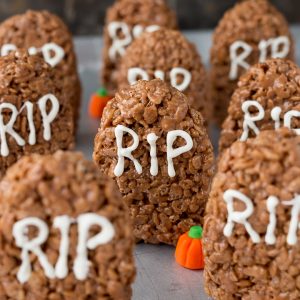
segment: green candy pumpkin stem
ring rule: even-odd
[[[99,96],[104,97],[108,95],[108,93],[106,89],[104,88],[99,88],[98,90],[97,88],[96,94]]]
[[[188,234],[189,237],[191,238],[198,239],[202,238],[202,236],[203,230],[201,226],[192,226],[189,231]]]

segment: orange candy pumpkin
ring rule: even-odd
[[[202,233],[203,231],[201,226],[192,226],[188,232],[180,236],[177,245],[175,253],[175,258],[177,263],[186,268],[195,270],[204,268],[204,260],[202,246]]]
[[[112,96],[108,95],[106,90],[102,88],[99,88],[96,93],[91,96],[89,104],[89,115],[94,118],[101,118],[103,111],[109,100],[113,98]]]

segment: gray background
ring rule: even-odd
[[[47,9],[52,12],[58,14],[67,23],[74,34],[87,35],[91,35],[100,33],[104,20],[106,9],[115,2],[112,0],[0,0],[0,22],[13,14],[22,13],[29,8],[34,9]],[[236,0],[167,0],[171,7],[176,11],[181,29],[192,29],[213,28],[223,14],[225,10],[229,8],[237,2]],[[285,14],[290,23],[300,22],[300,0],[269,0],[273,3]]]

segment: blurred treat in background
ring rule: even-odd
[[[71,34],[63,21],[55,15],[45,10],[39,11],[28,10],[23,14],[19,14],[10,17],[0,24],[0,38],[1,56],[7,55],[10,51],[18,49],[26,49],[32,55],[37,53],[41,53],[45,61],[55,69],[55,74],[56,80],[62,84],[64,94],[66,98],[70,103],[73,114],[75,126],[79,117],[81,97],[81,87],[79,77],[77,73],[77,63]]]
[[[239,77],[243,74],[254,64],[258,62],[263,62],[268,58],[283,58],[294,59],[294,42],[289,29],[289,25],[282,13],[278,10],[267,0],[243,0],[227,11],[219,22],[214,31],[212,42],[210,61],[211,65],[211,96],[215,104],[214,111],[214,117],[216,122],[221,126],[227,115],[228,104],[237,84]]]
[[[103,66],[101,72],[101,80],[110,93],[115,93],[117,89],[117,78],[118,70],[121,59],[125,54],[128,46],[144,32],[151,32],[156,31],[161,28],[168,28],[173,29],[177,28],[177,22],[175,13],[166,5],[166,1],[162,0],[118,0],[107,11],[105,19],[105,26],[103,32],[104,47],[102,51]]]
[[[208,95],[208,77],[205,70],[200,56],[194,44],[190,43],[178,30],[160,29],[156,31],[144,33],[141,37],[135,40],[127,49],[125,54],[122,58],[117,74],[118,87],[123,88],[136,82],[140,79],[149,80],[156,78],[163,80],[170,83],[174,87],[185,94],[191,106],[201,112],[207,122],[210,119],[212,108]]]
[[[0,0],[0,21],[18,13],[23,13],[29,8],[38,10],[42,9],[46,9],[62,17],[69,27],[74,35],[91,35],[99,33],[102,29],[107,8],[113,4],[114,0],[40,0]],[[215,27],[225,11],[234,5],[238,1],[234,0],[211,0],[207,1],[199,0],[167,0],[166,2],[174,9],[178,17],[179,25],[180,29],[192,29],[211,28]],[[300,22],[300,17],[299,13],[300,7],[300,0],[270,0],[285,16],[290,23],[295,23]]]

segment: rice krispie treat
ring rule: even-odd
[[[152,243],[159,243],[176,244],[179,235],[189,230],[190,226],[202,224],[204,212],[213,173],[213,151],[211,143],[208,137],[201,113],[189,107],[186,96],[163,81],[157,79],[149,81],[139,81],[135,84],[120,90],[105,108],[98,133],[95,138],[94,159],[101,171],[115,179],[122,194],[124,202],[129,208],[134,227],[134,234],[137,239]]]
[[[140,79],[147,80],[157,78],[164,80],[185,94],[191,106],[201,112],[205,120],[209,121],[211,114],[212,105],[207,96],[208,80],[206,72],[199,55],[195,46],[191,43],[178,31],[163,28],[154,32],[143,34],[140,38],[135,40],[128,48],[121,61],[117,79],[118,79],[118,87],[122,88],[134,83]]]
[[[299,134],[300,120],[300,69],[291,61],[279,59],[270,59],[263,63],[257,64],[250,68],[248,72],[241,77],[238,86],[233,95],[228,110],[228,115],[222,126],[221,138],[219,143],[221,152],[235,141],[239,139],[244,141],[251,137],[258,135],[260,131],[274,129],[284,126],[296,130]]]
[[[134,242],[128,213],[114,182],[105,176],[101,175],[93,163],[85,160],[80,153],[75,153],[59,151],[52,155],[33,155],[24,157],[11,167],[0,184],[0,262],[1,266],[0,279],[0,299],[15,300],[68,300],[72,299],[85,300],[111,299],[120,300],[131,298],[131,284],[135,275],[135,269],[133,259],[133,246]]]
[[[167,5],[165,1],[159,0],[121,0],[123,1],[118,1],[111,7],[107,11],[103,36],[104,42],[103,55],[102,53],[103,63],[101,74],[102,83],[112,95],[117,91],[117,71],[121,58],[126,52],[127,47],[133,42],[133,40],[140,36],[142,32],[152,32],[162,27],[174,29],[177,28],[177,22],[175,14]]]
[[[267,0],[245,0],[238,3],[231,9],[227,11],[219,23],[214,33],[213,40],[213,45],[211,51],[211,97],[215,104],[214,115],[217,123],[221,126],[227,115],[228,105],[233,92],[237,86],[238,79],[252,65],[259,62],[263,62],[268,58],[283,58],[294,59],[294,42],[290,33],[287,22],[281,13]]]
[[[245,142],[238,141],[225,150],[218,165],[218,172],[214,179],[206,211],[203,242],[204,246],[205,268],[205,288],[210,297],[216,300],[251,300],[255,299],[260,300],[282,299],[295,300],[300,299],[300,239],[299,222],[300,192],[300,137],[287,128],[277,130],[264,131],[258,137],[249,139]]]
[[[34,11],[30,10],[25,13],[11,17],[4,21],[0,26],[0,53],[2,57],[11,51],[21,48],[26,49],[31,54],[41,53],[45,61],[53,67],[55,71],[55,76],[57,81],[61,81],[63,86],[63,91],[71,105],[71,107],[74,112],[74,117],[75,123],[78,121],[80,108],[81,94],[81,89],[79,77],[77,73],[77,66],[72,37],[67,27],[61,19],[55,15],[47,11]]]
[[[55,75],[55,70],[38,55],[29,55],[26,51],[18,50],[0,58],[0,177],[3,176],[7,168],[15,162],[22,156],[33,152],[43,154],[52,153],[59,149],[69,149],[73,147],[74,143],[74,124],[71,106],[70,102],[63,91],[63,84]]]

